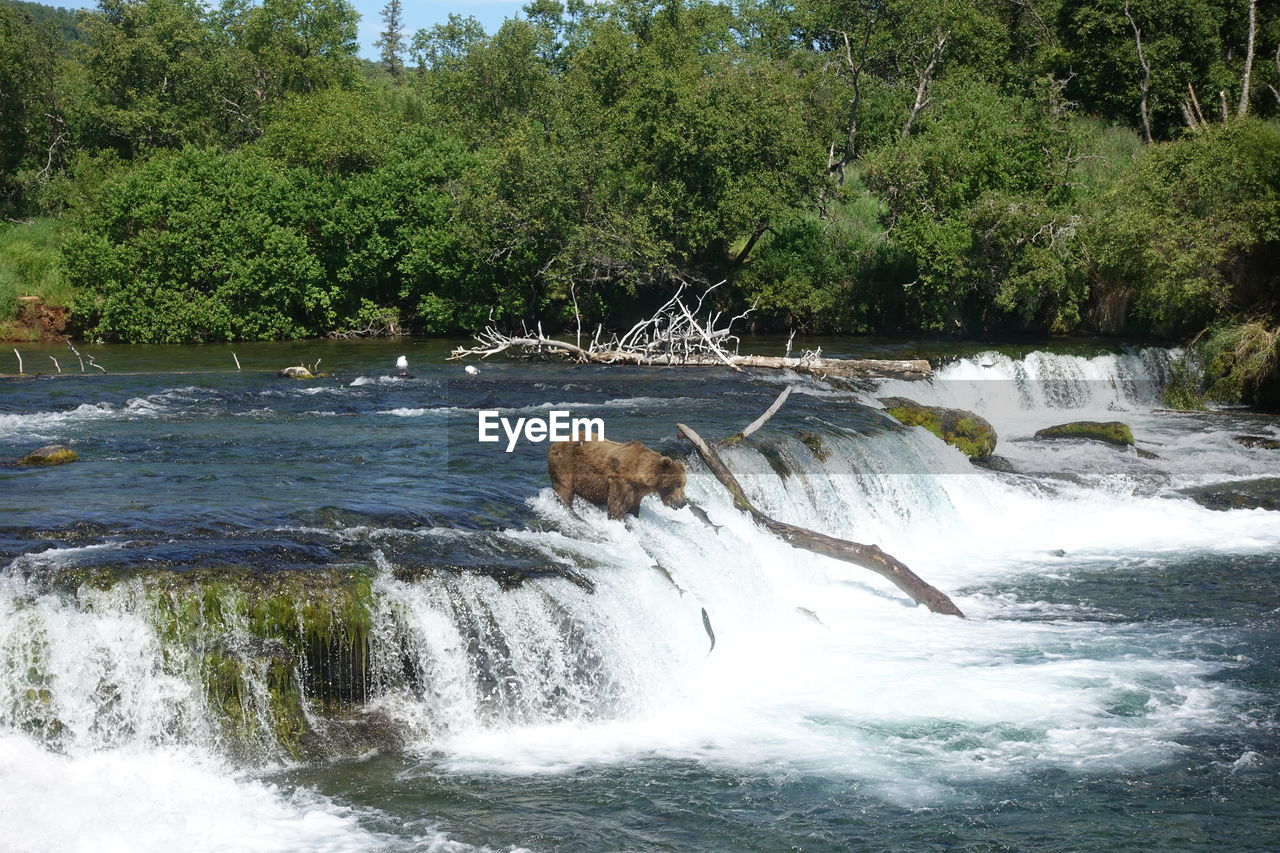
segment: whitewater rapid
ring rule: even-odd
[[[953,598],[968,619],[932,614],[868,571],[788,547],[735,509],[713,477],[691,460],[688,494],[713,523],[647,500],[639,517],[619,524],[588,505],[569,513],[548,489],[522,496],[536,523],[493,529],[359,527],[305,529],[306,535],[366,546],[378,568],[370,652],[377,691],[369,708],[394,720],[409,750],[445,774],[542,775],[664,758],[741,772],[813,774],[849,781],[888,801],[918,809],[961,800],[974,780],[1015,779],[1046,771],[1128,771],[1161,767],[1183,753],[1188,735],[1231,728],[1257,697],[1219,677],[1239,662],[1203,651],[1223,629],[1174,620],[1149,624],[1118,619],[1086,600],[1036,598],[1037,578],[1069,583],[1121,571],[1137,583],[1194,554],[1270,554],[1280,547],[1280,524],[1268,510],[1209,511],[1177,493],[1184,487],[1277,475],[1273,458],[1231,440],[1242,427],[1232,417],[1162,413],[1159,392],[1177,352],[1148,350],[1102,356],[980,354],[944,365],[931,383],[885,383],[873,393],[836,391],[814,380],[788,376],[801,395],[877,408],[876,397],[894,395],[977,411],[993,422],[1015,474],[982,470],[922,429],[849,430],[833,415],[807,418],[824,451],[779,430],[725,453],[756,505],[778,519],[886,549]],[[261,781],[260,772],[288,762],[265,745],[257,763],[238,764],[226,755],[190,660],[165,645],[139,598],[119,589],[70,599],[40,589],[41,573],[86,557],[73,548],[17,557],[0,581],[0,789],[0,833],[14,849],[254,850],[471,849],[428,827],[411,841],[378,835],[359,811],[304,787],[291,789]],[[542,557],[591,579],[594,593],[564,578],[537,579],[510,590],[481,573],[439,573],[413,579],[396,576],[395,549],[414,539]],[[68,423],[158,417],[177,408],[192,418],[217,395],[184,387],[116,404],[85,404],[63,411],[0,416],[0,429],[32,439],[57,438]],[[1037,428],[1082,419],[1124,420],[1158,460],[1094,444],[1037,441]],[[454,407],[399,407],[376,411],[410,418]],[[598,405],[662,406],[662,398],[639,396]],[[713,652],[702,619],[704,610],[717,638]]]

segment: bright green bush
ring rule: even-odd
[[[1273,124],[1245,118],[1188,135],[1178,141],[1154,145],[1102,197],[1101,210],[1092,221],[1088,237],[1096,284],[1105,288],[1125,287],[1135,294],[1134,310],[1138,318],[1157,331],[1172,335],[1194,333],[1220,317],[1241,313],[1277,310],[1275,299],[1276,270],[1280,269],[1280,129]]]
[[[329,203],[321,186],[297,179],[279,166],[248,154],[189,149],[176,153],[163,153],[106,181],[77,217],[78,230],[67,240],[66,257],[71,283],[92,297],[87,306],[94,336],[131,342],[192,342],[302,338],[334,327],[335,305],[343,296],[327,279],[307,230]]]

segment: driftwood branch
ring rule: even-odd
[[[787,385],[768,409],[759,417],[741,431],[726,439],[721,443],[730,444],[736,444],[752,434],[765,424],[780,408],[789,396],[793,386]]]
[[[739,340],[732,330],[735,323],[748,317],[752,309],[723,320],[723,313],[702,309],[707,297],[719,284],[708,289],[690,306],[683,301],[685,285],[681,284],[674,295],[650,317],[640,321],[624,334],[604,340],[600,331],[584,346],[579,331],[576,344],[544,335],[540,326],[532,330],[525,326],[520,334],[506,334],[491,324],[475,337],[475,346],[454,348],[448,359],[461,360],[471,357],[483,358],[509,351],[528,357],[551,355],[582,363],[664,366],[726,366],[736,370],[747,367],[787,369],[808,373],[866,379],[879,378],[924,379],[933,371],[926,360],[858,360],[823,358],[820,350],[803,352],[800,357],[743,355],[738,352]]]
[[[929,608],[932,612],[963,617],[963,613],[946,595],[920,578],[904,564],[874,545],[864,545],[837,538],[775,520],[755,507],[747,497],[741,485],[713,448],[688,426],[677,423],[678,433],[691,442],[706,465],[730,493],[736,508],[750,514],[755,522],[791,545],[871,570],[893,583],[916,602]]]

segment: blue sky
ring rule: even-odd
[[[475,16],[489,33],[493,33],[505,18],[516,16],[529,0],[489,0],[485,2],[466,2],[462,0],[428,0],[422,3],[411,0],[402,0],[406,38],[420,28],[425,28],[444,21],[450,13]],[[359,37],[362,57],[376,59],[377,51],[372,47],[382,27],[381,12],[387,0],[350,0],[361,15]]]
[[[450,13],[475,16],[489,33],[494,33],[503,20],[517,15],[528,0],[487,0],[483,2],[467,2],[463,0],[402,0],[406,39],[418,29],[444,22]],[[369,59],[377,59],[377,52],[373,45],[381,29],[381,11],[387,0],[350,0],[361,16],[359,29],[360,55]],[[65,0],[42,0],[49,5],[77,8],[94,8],[97,2],[77,2]]]

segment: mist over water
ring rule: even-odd
[[[794,375],[493,363],[472,381],[424,345],[408,350],[415,379],[393,379],[394,350],[377,345],[326,351],[333,379],[305,385],[250,372],[5,382],[0,398],[0,458],[52,440],[72,444],[84,461],[59,470],[0,469],[0,787],[0,833],[20,849],[500,850],[717,849],[1266,849],[1280,820],[1277,723],[1280,514],[1264,509],[1206,510],[1186,493],[1228,482],[1261,488],[1280,475],[1279,452],[1239,445],[1237,434],[1280,437],[1277,421],[1241,413],[1160,412],[1160,390],[1176,354],[1159,348],[1087,355],[977,353],[943,361],[933,381],[858,388]],[[220,638],[173,643],[139,581],[69,589],[52,581],[69,569],[319,568],[358,564],[373,567],[366,712],[395,733],[400,747],[332,760],[292,760],[271,735],[268,672],[244,689],[240,712],[264,722],[250,751],[226,743],[201,680],[201,659]],[[525,416],[561,407],[605,419],[608,436],[678,453],[673,424],[687,422],[709,438],[731,434],[761,413],[786,382],[796,391],[766,429],[724,454],[756,505],[780,520],[886,549],[953,598],[968,619],[933,615],[866,570],[790,548],[734,509],[720,484],[691,457],[687,493],[715,526],[649,499],[638,517],[619,524],[581,501],[571,514],[547,488],[544,446],[524,446],[511,455],[473,441],[478,408]],[[1012,473],[983,470],[922,429],[903,429],[879,410],[884,395],[973,410],[992,421]],[[1036,440],[1036,429],[1073,420],[1123,420],[1154,459],[1093,442]]]

